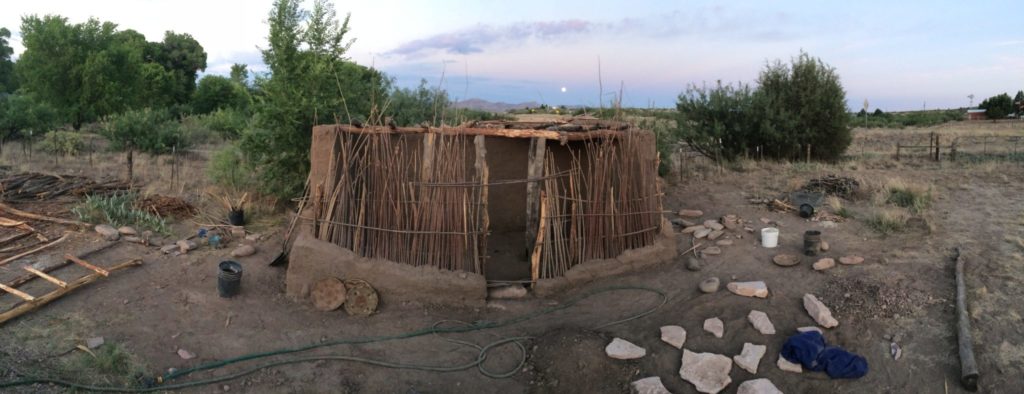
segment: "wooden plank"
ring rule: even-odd
[[[2,266],[26,256],[30,255],[50,247],[58,244],[66,240],[69,235],[67,232],[62,237],[52,242],[34,249],[12,256],[0,261],[0,266]]]
[[[109,271],[99,267],[93,265],[81,259],[70,254],[65,254],[64,257],[65,259],[70,261],[83,267],[91,270],[104,277],[109,276]]]
[[[19,290],[0,283],[0,290],[2,290],[25,300],[31,302],[36,298],[28,294]]]
[[[95,281],[100,278],[105,277],[97,273],[93,273],[69,283],[67,287],[58,289],[52,292],[37,298],[32,302],[28,302],[20,304],[9,310],[0,314],[0,326],[10,320],[30,312],[59,298],[76,289]],[[127,262],[116,265],[110,268],[111,272],[142,265],[142,260],[138,259],[134,259]]]
[[[525,239],[526,243],[526,248],[528,251],[533,249],[533,242],[536,237],[535,229],[538,227],[538,210],[540,202],[540,183],[536,181],[526,183],[526,223],[525,227],[527,231]],[[527,179],[537,179],[542,177],[543,173],[546,144],[546,140],[541,138],[535,138],[530,141],[528,157]]]
[[[24,266],[23,269],[31,273],[60,287],[63,288],[67,287],[67,283],[55,277],[49,275],[41,271],[35,269],[30,266]]]
[[[437,134],[425,134],[423,137],[422,145],[421,168],[421,181],[425,182],[429,182],[433,170],[434,152],[434,147]]]
[[[536,234],[533,251],[531,257],[531,286],[535,285],[539,277],[540,260],[542,249],[547,219],[546,204],[543,191],[540,192],[540,214],[539,227]]]

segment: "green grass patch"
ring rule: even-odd
[[[900,207],[908,209],[915,213],[919,213],[925,210],[930,205],[931,199],[931,194],[930,190],[921,188],[905,187],[890,187],[887,202]]]
[[[888,235],[902,231],[905,226],[907,218],[906,214],[902,212],[893,210],[883,210],[875,213],[867,219],[866,224],[875,231],[883,235]]]
[[[134,226],[138,228],[149,230],[163,234],[169,234],[169,228],[165,220],[161,217],[135,208],[135,203],[138,197],[137,193],[128,192],[124,193],[116,193],[108,196],[90,195],[80,204],[71,210],[80,220],[91,223],[105,223],[115,227],[126,226]]]

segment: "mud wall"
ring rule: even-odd
[[[329,277],[344,279],[362,279],[371,284],[377,291],[382,303],[409,301],[424,304],[455,306],[483,306],[486,298],[486,282],[482,275],[465,272],[448,271],[426,266],[418,267],[386,260],[364,258],[340,246],[313,238],[307,226],[299,230],[289,255],[289,264],[286,276],[286,295],[297,302],[308,302],[311,287],[318,280]]]

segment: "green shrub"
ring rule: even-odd
[[[787,64],[777,61],[768,65],[761,73],[753,90],[745,84],[731,85],[719,83],[713,87],[690,87],[678,97],[677,105],[679,134],[689,145],[707,156],[732,160],[760,147],[765,157],[784,159],[803,158],[809,144],[812,157],[819,160],[837,161],[852,141],[849,115],[846,111],[845,93],[835,69],[803,52]]]
[[[72,131],[50,131],[45,134],[37,147],[45,152],[53,154],[58,154],[64,156],[73,156],[83,151],[85,147],[85,142],[80,133]]]
[[[259,179],[255,172],[251,168],[243,153],[236,144],[231,144],[214,153],[209,163],[207,170],[207,175],[212,182],[222,187],[228,188],[232,190],[256,190],[259,185]]]
[[[249,116],[242,111],[229,109],[219,109],[215,111],[199,117],[200,122],[207,128],[218,133],[221,138],[228,139],[234,139],[239,137],[248,124],[249,120]]]
[[[135,205],[138,195],[129,191],[124,193],[116,193],[109,196],[91,195],[86,197],[85,201],[73,208],[72,212],[82,221],[90,223],[105,223],[115,227],[130,225],[164,234],[169,233],[169,228],[165,220],[159,216],[137,209]]]

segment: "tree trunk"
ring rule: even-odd
[[[128,182],[131,183],[133,182],[133,149],[128,149],[127,152],[127,162],[128,178]]]

